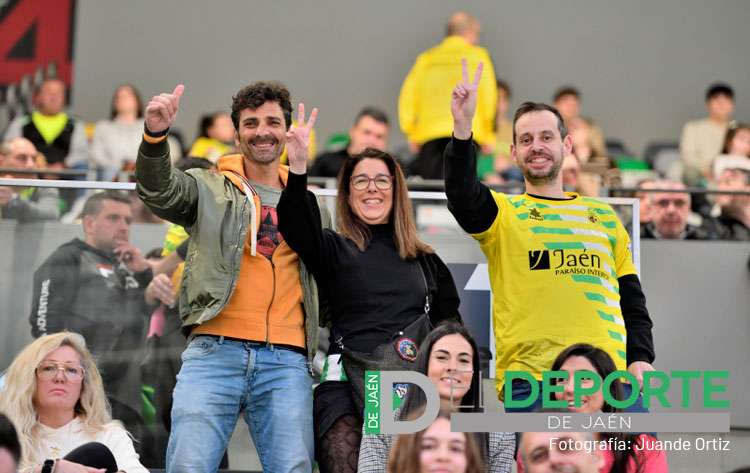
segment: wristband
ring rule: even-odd
[[[41,473],[52,473],[55,465],[57,461],[50,459],[46,459],[43,464],[41,471]]]
[[[159,138],[167,135],[170,129],[169,127],[159,132],[151,132],[146,126],[144,121],[144,131],[145,135],[146,135],[153,138]]]

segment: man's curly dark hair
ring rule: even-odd
[[[277,102],[283,111],[287,130],[291,126],[292,120],[292,109],[289,90],[280,82],[270,81],[260,81],[249,85],[241,89],[233,98],[231,110],[231,116],[235,129],[239,130],[239,118],[242,110],[247,108],[254,110],[260,107],[266,102]]]

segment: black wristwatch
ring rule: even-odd
[[[41,473],[52,473],[55,464],[55,460],[50,459],[46,459],[43,464],[41,471]]]

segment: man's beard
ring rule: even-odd
[[[537,185],[547,184],[548,183],[555,180],[558,176],[561,170],[562,164],[562,159],[556,161],[552,155],[545,153],[536,153],[523,160],[522,171],[526,180],[532,184]],[[527,163],[527,159],[532,159],[537,156],[541,156],[551,161],[551,165],[547,171],[537,171],[542,173],[540,174],[534,174],[535,171],[531,169]]]
[[[256,138],[248,142],[246,141],[240,142],[240,150],[243,156],[254,162],[262,164],[268,164],[276,160],[281,156],[283,149],[283,145],[278,142],[275,138]],[[271,143],[275,145],[266,151],[258,152],[253,146],[253,144],[261,144],[263,143]]]

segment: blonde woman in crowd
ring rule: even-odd
[[[0,410],[10,418],[18,431],[22,452],[19,468],[24,473],[74,473],[108,472],[147,473],[147,469],[141,465],[130,436],[120,423],[112,420],[100,374],[82,336],[70,331],[40,337],[22,350],[8,368],[4,385],[0,391]]]

